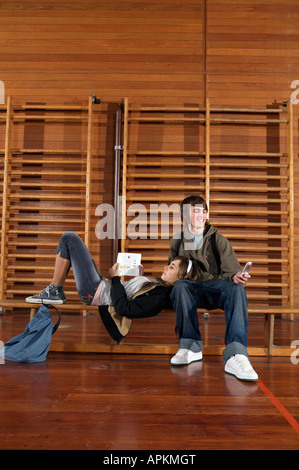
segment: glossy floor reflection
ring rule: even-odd
[[[0,449],[105,449],[114,450],[131,449],[136,450],[147,449],[191,450],[212,449],[299,449],[299,364],[292,363],[289,357],[252,357],[251,361],[259,376],[257,384],[242,382],[224,372],[222,358],[218,356],[206,356],[202,361],[182,367],[172,367],[169,362],[171,356],[166,355],[82,354],[50,353],[46,362],[38,364],[21,364],[9,362],[0,365],[0,401],[1,413],[0,436]],[[59,334],[69,336],[79,333],[79,324],[85,325],[85,336],[94,341],[97,334],[104,340],[105,332],[95,332],[96,318],[67,317],[63,319]],[[21,330],[26,321],[21,315],[1,316],[0,338],[4,341]],[[210,318],[203,326],[206,339],[217,335],[221,341],[221,326],[218,319]],[[289,341],[290,327],[284,320],[276,325],[277,339],[283,342]],[[259,324],[251,323],[252,340],[257,341],[261,332]],[[296,337],[299,324],[295,322],[291,327]],[[141,324],[136,329],[136,337],[142,335]],[[168,335],[173,340],[173,329]]]

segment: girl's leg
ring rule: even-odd
[[[62,258],[59,253],[58,255],[57,253],[55,264],[54,272],[53,277],[51,283],[55,286],[63,286],[71,265],[70,260]]]
[[[98,271],[91,255],[85,244],[79,236],[72,232],[67,232],[62,235],[56,250],[57,255],[55,265],[52,281],[49,286],[37,295],[26,298],[26,301],[32,303],[51,303],[60,304],[65,302],[65,296],[63,290],[63,286],[69,270],[72,265],[72,267],[78,293],[81,300],[88,305],[91,304],[94,295],[101,281],[102,277]]]
[[[57,286],[62,285],[58,283],[63,282],[71,265],[72,268],[79,296],[84,303],[90,304],[92,301],[95,293],[102,279],[102,277],[98,270],[88,249],[80,237],[76,234],[72,232],[67,232],[62,235],[56,250],[57,255],[53,281],[58,282]]]

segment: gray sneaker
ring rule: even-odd
[[[48,304],[62,304],[66,302],[66,298],[64,293],[63,286],[58,286],[58,287],[51,284],[50,284],[38,294],[33,296],[28,297],[24,300],[29,303],[43,304],[41,303]]]

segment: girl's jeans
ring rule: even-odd
[[[247,356],[248,325],[247,298],[244,287],[229,281],[221,280],[212,281],[203,283],[194,281],[187,281],[183,280],[177,282],[173,288],[171,295],[171,301],[176,314],[177,328],[180,341],[178,347],[189,349],[195,352],[202,351],[203,345],[198,323],[197,307],[200,308],[199,302],[201,291],[204,287],[218,290],[218,301],[214,308],[220,308],[224,310],[226,324],[225,339],[226,348],[223,352],[223,359],[225,363],[232,356],[236,354],[243,354]],[[219,299],[219,291],[221,295]]]
[[[75,233],[71,232],[67,232],[62,235],[55,253],[60,253],[60,257],[61,257],[70,261],[74,276],[79,297],[85,304],[90,305],[93,299],[95,293],[101,281],[102,277],[98,270],[88,249],[80,237]]]

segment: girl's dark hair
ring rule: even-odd
[[[181,262],[179,268],[179,280],[185,279],[187,280],[191,280],[198,281],[200,276],[200,272],[201,272],[199,263],[195,260],[190,260],[192,261],[192,265],[190,270],[187,274],[189,263],[189,259],[186,258],[182,256],[176,256],[172,261],[176,260],[180,260]]]
[[[171,261],[180,260],[179,271],[179,280],[184,280],[182,279],[198,281],[200,276],[200,271],[201,273],[199,262],[195,260],[191,260],[192,264],[190,271],[187,274],[189,263],[189,259],[182,256],[177,256]],[[151,281],[146,281],[142,286],[142,288],[146,288],[159,285],[168,286],[168,284],[159,277]]]

